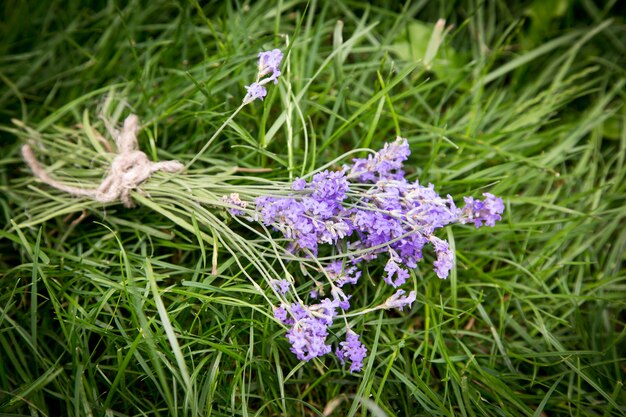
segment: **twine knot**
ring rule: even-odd
[[[161,171],[175,173],[183,170],[184,165],[177,161],[167,161],[153,162],[149,160],[146,154],[138,149],[137,134],[140,128],[138,116],[131,114],[125,119],[122,129],[115,137],[118,152],[111,164],[107,175],[97,189],[85,189],[66,185],[50,177],[44,169],[40,166],[28,144],[22,145],[22,153],[25,160],[35,175],[45,183],[53,187],[77,196],[86,196],[102,203],[109,203],[120,200],[125,207],[133,207],[134,205],[129,193],[151,176],[154,172]]]

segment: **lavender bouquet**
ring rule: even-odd
[[[232,255],[250,281],[272,306],[274,318],[287,328],[286,336],[297,359],[308,361],[332,352],[331,328],[338,327],[332,333],[345,335],[345,340],[336,342],[335,354],[342,363],[348,363],[351,372],[361,371],[367,352],[358,335],[351,327],[348,319],[374,311],[411,307],[417,294],[404,288],[424,256],[424,248],[431,247],[434,253],[433,271],[440,279],[447,278],[456,261],[448,242],[437,235],[438,230],[454,223],[493,227],[504,211],[503,200],[486,192],[481,200],[465,196],[463,206],[458,208],[452,196],[438,194],[433,184],[423,185],[418,180],[410,181],[405,177],[404,164],[411,154],[408,140],[399,136],[376,152],[369,150],[367,158],[355,158],[343,166],[317,171],[287,183],[270,181],[264,182],[259,177],[247,177],[248,184],[233,184],[243,179],[226,169],[220,174],[209,177],[182,171],[189,168],[242,108],[267,96],[266,85],[278,83],[283,53],[277,49],[260,53],[256,81],[245,87],[247,92],[240,105],[222,126],[218,128],[199,153],[184,166],[176,161],[153,163],[137,147],[138,118],[131,114],[120,132],[114,132],[118,150],[107,176],[97,189],[70,186],[54,179],[38,164],[29,145],[24,145],[24,157],[35,175],[49,185],[76,196],[89,197],[100,204],[110,204],[120,200],[128,207],[134,206],[133,199],[158,211],[207,242],[221,243]],[[382,304],[359,309],[351,305],[351,293],[361,282],[362,270],[375,260],[384,262],[383,275],[374,279],[394,288],[394,293]],[[214,214],[216,208],[223,208],[244,227],[264,239],[272,251],[261,253],[244,239],[235,237],[231,228]],[[256,267],[267,284],[266,289],[238,262],[237,253],[242,253]],[[168,188],[147,180],[158,171],[177,173],[164,180],[175,185]],[[220,237],[212,238],[190,223],[196,222],[210,229],[221,233]],[[141,184],[146,193],[132,191]],[[349,161],[349,155],[345,155],[337,160]],[[214,262],[213,275],[218,270]]]

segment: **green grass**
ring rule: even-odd
[[[79,1],[21,2],[4,2],[0,22],[0,213],[4,226],[0,231],[0,415],[73,416],[523,416],[624,416],[626,358],[625,273],[626,225],[626,48],[623,7],[618,2],[568,1],[410,2],[390,8],[355,1],[235,2],[95,2],[88,8]],[[455,196],[492,193],[503,197],[507,208],[503,221],[493,228],[453,227],[446,231],[457,250],[457,267],[444,282],[428,268],[432,253],[410,279],[419,298],[410,311],[373,312],[350,320],[370,352],[363,371],[352,375],[331,356],[301,364],[289,350],[284,329],[271,318],[274,297],[262,277],[283,270],[276,253],[282,249],[226,215],[218,200],[233,183],[253,196],[261,192],[252,175],[270,184],[307,173],[358,147],[378,148],[399,134],[408,138],[413,151],[407,175]],[[190,161],[237,107],[254,73],[257,52],[276,47],[290,51],[279,86],[271,86],[267,100],[246,105],[187,172],[168,182],[158,173],[133,195],[139,207],[131,209],[70,197],[33,179],[18,151],[24,140],[36,139],[39,159],[69,182],[98,184],[110,159],[93,129],[108,137],[101,115],[118,124],[131,110],[144,122],[139,145],[151,158]],[[383,266],[372,263],[351,300],[360,310],[383,302],[393,291],[378,282]],[[450,25],[441,45],[430,43],[433,25],[441,17]],[[301,292],[312,285],[289,264]]]

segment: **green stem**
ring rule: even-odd
[[[185,165],[184,170],[187,170],[208,148],[211,144],[222,131],[234,118],[241,110],[247,103],[242,103],[234,112],[215,132],[198,153]]]

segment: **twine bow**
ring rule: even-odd
[[[122,130],[115,137],[118,153],[113,160],[108,173],[97,189],[87,189],[66,185],[50,177],[46,171],[39,164],[28,144],[22,146],[22,155],[36,177],[51,186],[76,196],[85,196],[102,203],[109,203],[120,200],[125,207],[133,207],[134,205],[129,193],[147,179],[155,172],[160,171],[175,173],[183,170],[184,165],[177,161],[167,161],[153,162],[149,160],[146,154],[138,149],[137,136],[140,127],[138,117],[132,113],[125,119]]]

